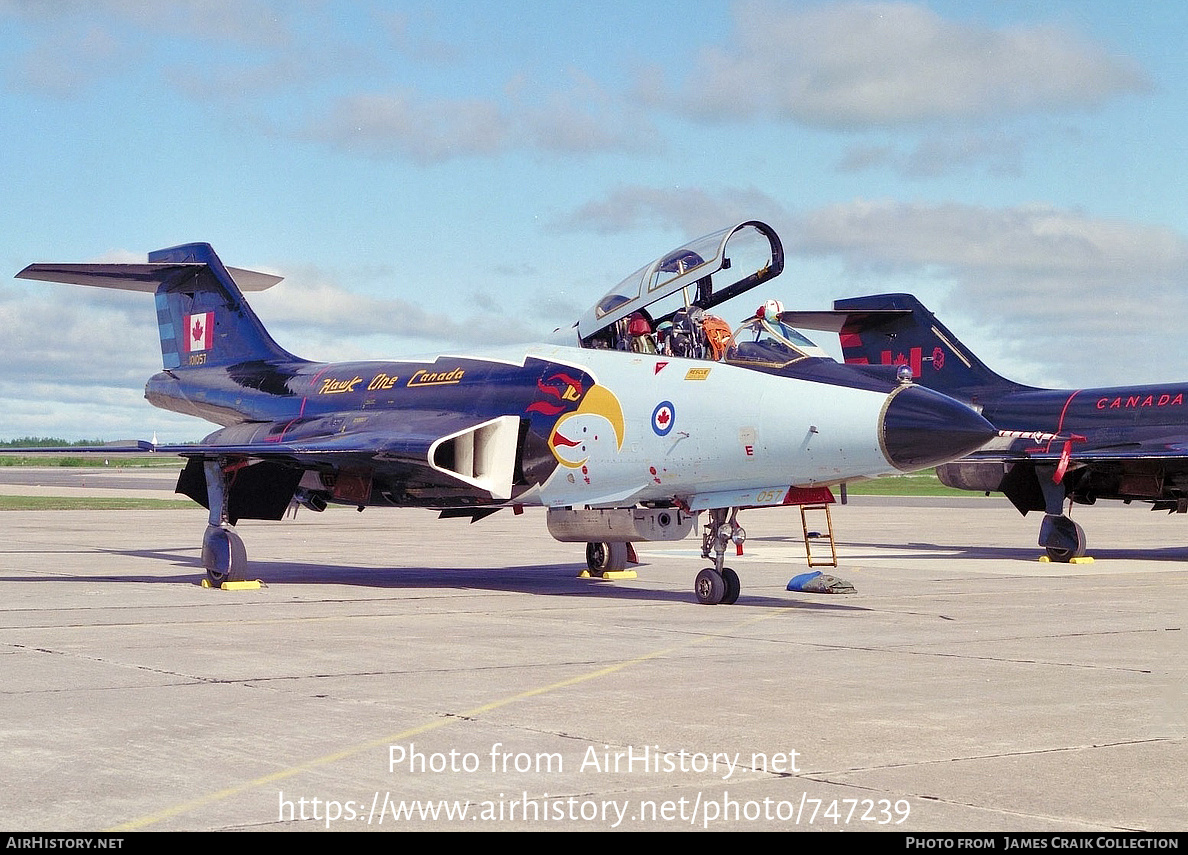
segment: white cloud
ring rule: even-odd
[[[859,200],[851,203],[828,206],[799,216],[793,246],[807,254],[835,254],[854,264],[887,267],[939,266],[998,279],[1005,276],[1056,274],[1126,284],[1171,283],[1183,275],[1188,258],[1188,240],[1167,228],[1090,217],[1081,213],[1037,205],[998,209],[958,203],[930,204]]]
[[[50,381],[59,382],[117,384],[125,388],[141,388],[150,373],[160,369],[160,350],[152,301],[143,295],[118,294],[50,285],[40,292],[0,285],[0,328],[5,332],[0,338],[0,361],[16,376],[30,382]]]
[[[10,78],[21,87],[60,97],[76,97],[114,77],[158,79],[191,101],[261,133],[297,137],[367,157],[435,163],[461,157],[493,157],[515,149],[577,157],[601,153],[650,153],[662,149],[659,134],[634,102],[578,70],[568,68],[539,80],[512,74],[507,80],[487,79],[471,91],[450,96],[460,66],[466,68],[467,57],[459,47],[432,38],[433,21],[378,9],[360,11],[375,23],[365,38],[328,8],[305,4],[298,15],[284,3],[187,0],[145,3],[134,0],[98,0],[94,3],[65,2],[48,4],[0,2],[0,17],[20,23],[19,48],[8,61]]]
[[[67,25],[44,36],[25,54],[16,59],[14,73],[17,84],[32,90],[61,98],[76,98],[96,79],[126,68],[128,61],[122,45],[110,29],[98,23],[88,24],[78,23]]]
[[[4,0],[0,5],[0,13],[35,27],[54,29],[65,23],[105,21],[120,26],[130,26],[146,34],[157,37],[182,36],[192,39],[235,42],[255,46],[284,46],[291,42],[291,34],[285,24],[286,16],[278,14],[275,5],[264,0],[162,0],[148,4],[140,0],[52,0],[46,3],[35,0]]]
[[[432,347],[447,345],[488,346],[540,340],[540,332],[525,325],[515,318],[484,311],[482,307],[466,302],[461,312],[444,313],[429,311],[411,301],[398,298],[379,298],[351,292],[335,283],[334,278],[313,268],[291,270],[284,285],[252,296],[251,302],[267,328],[277,331],[279,343],[296,342],[293,348],[299,356],[310,356],[301,351],[301,342],[318,342],[320,346],[348,343],[369,336],[389,350],[379,355],[383,358],[395,358],[407,350],[409,338]],[[337,352],[326,355],[332,359],[355,358]]]
[[[1022,172],[1025,143],[1021,136],[997,131],[988,133],[965,132],[927,135],[906,152],[893,145],[854,145],[845,151],[838,167],[841,172],[856,172],[886,167],[908,178],[934,178],[960,172],[984,172],[993,176],[1016,176]]]
[[[478,99],[425,101],[420,99],[412,90],[382,94],[359,94],[338,98],[323,115],[309,124],[301,135],[344,150],[375,157],[405,156],[422,163],[439,161],[459,156],[488,155],[498,152],[506,146],[509,132],[507,121],[496,104]]]
[[[67,439],[96,438],[149,438],[155,430],[163,442],[198,439],[214,428],[207,423],[156,410],[143,399],[145,381],[161,369],[161,355],[152,296],[40,283],[28,286],[0,284],[0,364],[7,366],[4,378],[0,379],[0,439],[27,436],[55,436]]]
[[[589,202],[556,221],[555,226],[564,230],[585,231],[606,235],[657,227],[671,229],[691,238],[746,219],[776,219],[785,215],[782,206],[765,193],[754,189],[734,190],[712,193],[701,189],[653,188],[638,186],[622,186],[609,192],[602,200]]]
[[[723,47],[705,50],[674,102],[706,119],[782,118],[816,126],[846,129],[892,126],[939,120],[972,119],[1039,110],[1093,108],[1121,94],[1143,91],[1148,84],[1137,64],[1056,25],[997,27],[946,20],[923,5],[903,2],[859,2],[801,6],[754,0],[737,6],[734,31]]]
[[[563,155],[588,155],[606,152],[633,153],[656,151],[662,146],[654,128],[642,117],[630,114],[625,104],[586,80],[570,89],[531,95],[516,92],[510,100],[488,98],[430,99],[410,89],[349,95],[337,98],[299,131],[299,135],[344,150],[373,157],[407,157],[418,163],[434,163],[460,157],[495,156],[516,148]]]
[[[13,57],[13,76],[17,85],[60,97],[75,97],[87,88],[145,62],[157,61],[154,52],[166,43],[183,37],[189,45],[198,40],[208,45],[203,52],[209,63],[211,54],[229,49],[260,50],[277,53],[292,45],[292,37],[281,16],[269,4],[258,0],[170,0],[148,4],[137,0],[94,0],[90,2],[8,2],[0,4],[0,14],[21,27],[29,48]]]
[[[1188,238],[1168,228],[1088,216],[1084,213],[1040,205],[998,209],[962,204],[928,204],[862,200],[809,211],[797,217],[785,244],[791,253],[809,257],[835,257],[847,263],[853,281],[892,280],[897,287],[876,290],[903,290],[903,280],[933,309],[961,320],[941,319],[972,346],[992,367],[1025,382],[1060,385],[1105,385],[1175,379],[1188,373],[1188,358],[1165,344],[1181,337],[1182,318],[1188,315]],[[1009,371],[980,352],[984,346],[1011,360]]]

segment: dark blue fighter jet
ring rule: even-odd
[[[1084,389],[1048,389],[1031,387],[1007,380],[988,368],[916,298],[907,294],[888,294],[835,300],[833,312],[788,312],[780,317],[802,327],[838,332],[846,364],[881,367],[910,376],[916,383],[966,402],[997,428],[1001,436],[965,459],[936,467],[940,480],[948,486],[971,491],[1004,493],[1020,512],[1041,511],[1045,514],[1038,541],[1053,561],[1068,561],[1085,553],[1084,530],[1065,513],[1065,504],[1093,504],[1099,499],[1148,502],[1154,510],[1188,513],[1188,383]]]
[[[616,286],[571,327],[536,345],[386,361],[315,363],[286,352],[269,335],[241,293],[273,285],[279,278],[225,266],[207,243],[188,244],[152,252],[144,264],[33,264],[19,277],[145,292],[154,296],[163,368],[146,383],[145,396],[153,404],[222,426],[198,444],[154,448],[188,459],[176,489],[209,509],[202,561],[212,584],[235,580],[246,568],[246,548],[233,527],[242,519],[280,519],[291,506],[418,507],[477,520],[506,507],[545,506],[549,533],[562,542],[585,542],[588,567],[594,575],[624,568],[630,542],[682,539],[701,510],[708,512],[702,552],[714,562],[698,574],[694,589],[702,604],[733,603],[741,590],[738,575],[722,563],[727,544],[743,542],[731,509],[788,503],[793,492],[961,458],[994,435],[990,425],[958,401],[924,388],[835,363],[806,342],[789,341],[776,327],[753,318],[744,344],[734,345],[730,329],[707,311],[780,274],[784,258],[778,237],[766,224],[751,221],[705,236],[653,261]]]

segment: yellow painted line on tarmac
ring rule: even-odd
[[[471,718],[517,702],[597,679],[705,642],[727,636],[744,627],[788,613],[787,609],[774,609],[736,624],[724,632],[699,636],[680,643],[553,683],[506,697],[466,711],[431,721],[388,736],[367,741],[334,753],[187,801],[113,827],[108,831],[119,832],[140,830],[170,818],[188,813],[240,794],[287,779],[304,772],[319,768],[379,746],[394,743],[438,729],[456,721]]]

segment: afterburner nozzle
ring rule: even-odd
[[[891,393],[882,413],[880,444],[883,455],[893,466],[903,471],[914,471],[961,458],[977,450],[997,434],[992,425],[967,405],[932,390],[918,386],[904,386]]]

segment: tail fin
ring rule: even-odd
[[[276,344],[247,304],[241,290],[260,291],[279,282],[281,277],[225,267],[208,243],[192,243],[150,252],[147,264],[30,264],[17,277],[155,293],[163,365],[168,370],[208,366],[223,366],[252,361],[302,362]]]
[[[163,361],[166,368],[208,365],[229,365],[252,361],[289,362],[300,361],[276,344],[244,299],[236,278],[223,264],[209,244],[193,243],[150,252],[148,257],[150,264],[173,265],[200,265],[188,275],[175,276],[161,283],[155,292]],[[236,271],[247,287],[255,286],[265,274]],[[266,277],[273,280],[266,287],[280,280],[275,277]]]
[[[971,352],[914,296],[907,294],[886,294],[838,300],[834,302],[834,316],[844,316],[839,335],[845,362],[851,364],[909,365],[916,383],[959,398],[972,399],[989,392],[1026,388],[996,374]]]

